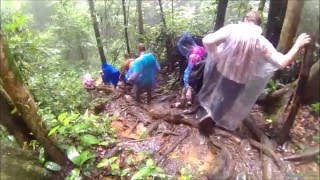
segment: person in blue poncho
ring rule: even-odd
[[[143,92],[147,92],[147,102],[150,103],[151,101],[151,93],[154,88],[155,88],[156,84],[156,75],[160,70],[160,66],[154,55],[151,53],[146,53],[145,51],[145,47],[143,43],[140,43],[138,46],[139,57],[137,58],[130,69],[127,74],[128,78],[128,82],[129,82],[135,85],[136,89],[136,100],[137,102],[141,102],[140,97]]]
[[[104,84],[108,84],[111,83],[114,87],[115,88],[116,88],[119,81],[120,73],[120,71],[111,65],[106,63],[107,62],[102,62],[102,79]]]

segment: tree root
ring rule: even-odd
[[[272,160],[274,160],[276,164],[282,172],[285,172],[285,168],[284,163],[274,152],[274,151],[265,145],[258,142],[252,139],[249,139],[249,141],[250,145],[251,145],[256,148],[260,150],[265,154],[272,158],[274,159]]]
[[[315,148],[310,149],[302,153],[296,154],[286,157],[282,158],[282,160],[289,161],[298,161],[311,160],[315,160],[315,158],[320,152],[319,147],[315,147]]]
[[[167,149],[165,153],[157,159],[156,164],[157,165],[163,161],[167,156],[169,154],[185,139],[189,134],[188,130],[181,138],[177,141],[168,149]]]
[[[209,145],[217,147],[220,149],[219,158],[219,165],[218,169],[213,172],[210,172],[206,175],[208,180],[215,180],[213,179],[225,180],[231,178],[233,175],[235,164],[232,159],[232,156],[230,152],[226,147],[226,146],[221,143],[215,141],[214,139],[210,138],[210,141],[208,141]]]

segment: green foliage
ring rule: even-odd
[[[191,180],[193,176],[192,169],[191,165],[188,165],[186,166],[182,168],[181,167],[180,173],[180,177],[177,179],[182,180]]]
[[[311,104],[311,106],[312,110],[316,112],[316,113],[320,113],[320,104],[318,101],[317,103]]]
[[[149,177],[165,179],[167,179],[171,176],[166,175],[163,170],[159,167],[157,167],[154,163],[152,159],[148,159],[146,162],[146,164],[140,167],[138,171],[133,175],[131,179],[133,180],[142,179]]]
[[[129,168],[124,169],[120,169],[119,165],[119,161],[118,157],[112,157],[108,159],[102,159],[102,160],[97,166],[97,168],[103,168],[101,167],[107,168],[109,169],[112,175],[123,177],[127,175],[131,169]]]
[[[269,93],[273,91],[277,90],[278,87],[280,83],[279,84],[279,80],[274,80],[272,79],[268,82],[267,87],[267,92]]]

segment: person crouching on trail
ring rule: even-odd
[[[245,118],[250,112],[257,99],[262,92],[275,71],[286,67],[295,61],[298,53],[306,44],[310,43],[311,39],[309,35],[303,33],[299,36],[291,49],[287,54],[283,54],[277,51],[269,41],[261,35],[262,31],[260,26],[261,22],[261,18],[259,13],[255,11],[251,11],[244,17],[244,22],[240,22],[236,24],[230,24],[225,26],[214,33],[206,35],[203,39],[203,43],[208,53],[204,71],[204,76],[203,85],[198,95],[198,100],[201,106],[206,110],[208,114],[202,118],[199,125],[200,129],[205,133],[209,124],[214,122],[217,126],[233,131],[240,126]]]
[[[119,79],[122,83],[124,88],[125,93],[128,89],[128,86],[132,85],[131,84],[127,82],[125,76],[127,72],[128,72],[130,67],[131,67],[134,60],[130,57],[130,54],[125,54],[124,57],[125,59],[120,70],[120,75]]]
[[[205,60],[207,54],[205,49],[202,47],[197,45],[193,40],[190,34],[189,33],[185,33],[182,37],[178,42],[178,47],[180,52],[187,57],[188,61],[188,65],[184,72],[183,79],[183,89],[182,89],[180,102],[176,103],[176,107],[185,108],[188,101],[191,105],[194,95],[194,91],[192,87],[190,86],[188,82],[189,76],[194,66],[204,60]]]
[[[154,55],[151,53],[145,53],[145,49],[143,44],[141,42],[138,46],[139,55],[140,55],[135,61],[130,69],[128,73],[129,73],[128,82],[134,84],[136,89],[136,100],[139,104],[141,101],[140,97],[142,93],[145,92],[147,93],[147,103],[151,103],[151,94],[152,90],[156,87],[156,75],[160,70],[160,66]]]

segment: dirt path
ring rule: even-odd
[[[197,123],[202,114],[197,113],[193,115],[183,115],[183,110],[172,107],[179,97],[178,92],[172,92],[165,95],[158,89],[155,94],[151,104],[144,103],[140,104],[135,103],[131,94],[122,94],[121,90],[117,90],[118,97],[109,103],[104,105],[102,113],[111,114],[117,118],[111,124],[118,136],[122,150],[117,153],[118,156],[127,159],[136,156],[140,153],[145,153],[152,157],[157,165],[164,169],[166,173],[172,175],[176,180],[181,174],[181,168],[189,169],[193,179],[207,179],[207,175],[214,174],[215,177],[250,179],[262,179],[262,168],[261,152],[251,146],[248,140],[251,136],[244,127],[236,133],[239,136],[222,133],[218,130],[208,138],[200,134],[197,128],[191,125]],[[277,166],[272,167],[273,175],[276,179],[318,179],[319,167],[316,162],[307,163],[302,165],[297,163],[285,162],[287,169],[287,174],[282,174]],[[319,133],[319,117],[313,117],[313,123],[316,127],[308,130],[309,123],[303,123],[312,116],[306,118],[307,111],[302,108],[303,112],[298,115],[297,124],[293,130],[293,138],[303,142],[303,138],[308,139],[315,137],[315,133]],[[280,158],[294,153],[295,146],[289,142],[289,146],[283,149],[282,147],[274,147],[281,150],[275,152]],[[252,113],[258,116],[263,117],[262,112],[253,109]],[[314,140],[305,143],[308,145],[320,145]],[[269,125],[265,122],[260,122],[260,127],[266,127]],[[181,119],[186,120],[191,123],[181,123]],[[122,163],[123,168],[129,164]],[[112,148],[105,150],[110,152]],[[142,158],[139,162],[143,162]]]

